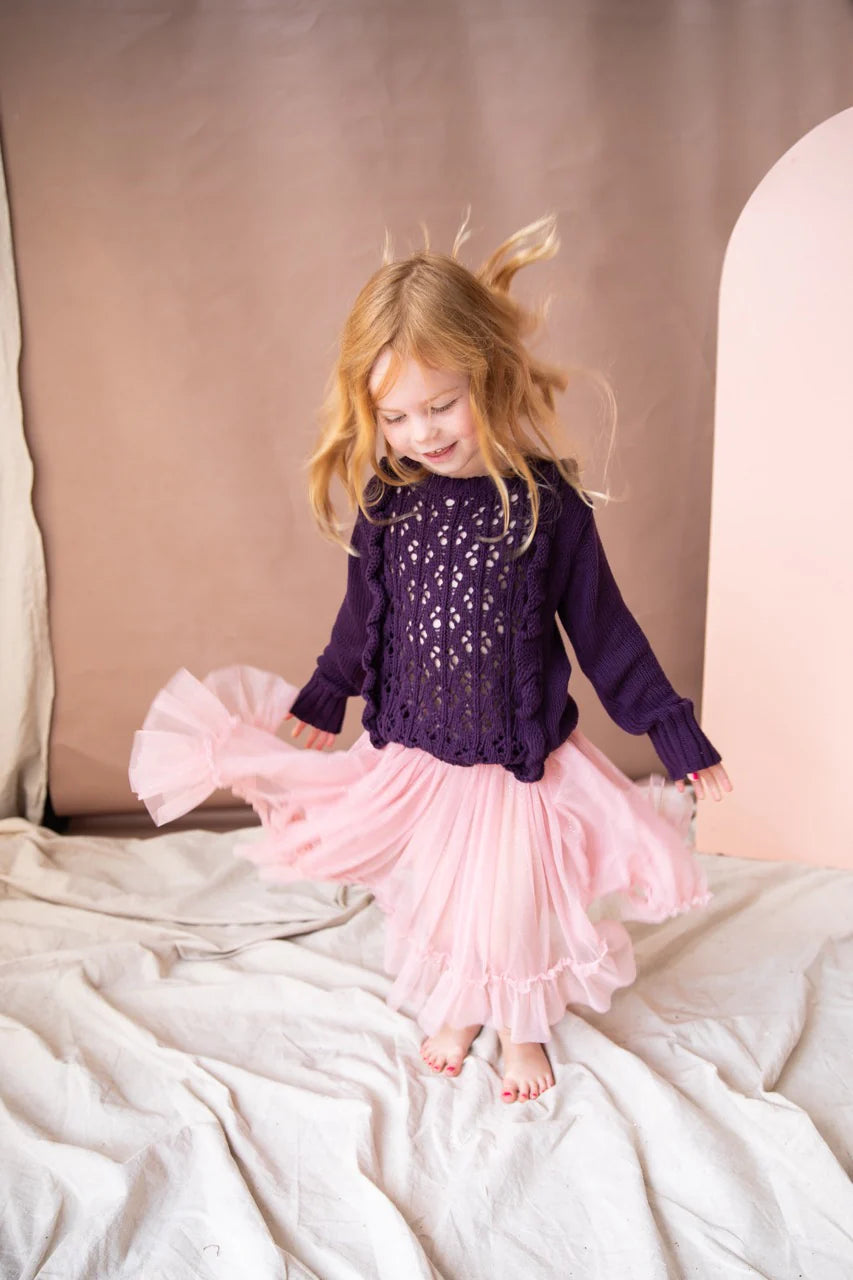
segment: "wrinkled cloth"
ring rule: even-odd
[[[603,1015],[574,1005],[546,1045],[556,1084],[535,1101],[505,1105],[500,1100],[502,1062],[495,1031],[478,1035],[457,1079],[435,1075],[419,1056],[420,1028],[384,1001],[392,980],[383,974],[384,916],[369,895],[317,884],[265,885],[248,862],[230,855],[235,834],[168,830],[145,840],[57,835],[16,819],[0,822],[0,1019],[4,1040],[0,1083],[0,1275],[11,1280],[161,1280],[549,1280],[574,1273],[581,1280],[671,1280],[681,1277],[847,1280],[853,1274],[850,1065],[853,1054],[853,872],[698,854],[714,894],[710,907],[653,926],[630,925],[639,975]]]
[[[182,669],[155,698],[142,729],[135,736],[129,773],[133,789],[160,825],[188,811],[218,787],[227,787],[254,807],[264,828],[263,838],[234,846],[270,881],[317,880],[368,887],[386,916],[385,967],[396,978],[387,998],[391,1008],[410,1008],[429,1035],[445,1024],[508,1027],[514,1042],[546,1041],[571,1002],[606,1012],[615,991],[635,980],[635,961],[623,920],[658,921],[709,901],[705,878],[685,839],[684,818],[657,811],[653,787],[634,784],[578,730],[548,758],[542,781],[526,784],[498,765],[453,766],[424,751],[392,743],[376,750],[366,732],[348,749],[326,753],[298,748],[274,735],[294,699],[296,687],[269,673],[241,665],[212,673],[204,682]]]

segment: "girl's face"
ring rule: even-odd
[[[425,367],[410,359],[403,363],[396,379],[377,403],[376,394],[392,358],[387,347],[379,355],[369,376],[369,389],[376,405],[376,419],[389,450],[399,457],[406,456],[439,474],[461,478],[487,473],[478,445],[470,405],[468,375],[452,371]]]

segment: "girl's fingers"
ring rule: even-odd
[[[704,798],[707,793],[707,781],[705,771],[690,774],[691,779],[693,780],[694,788],[696,792],[697,798]]]
[[[703,771],[703,776],[707,787],[712,794],[717,802],[723,798],[723,790],[732,791],[732,785],[725,770],[721,765],[716,764]]]
[[[715,787],[719,787],[718,798],[723,798],[723,793],[730,792],[733,790],[733,785],[730,780],[726,771],[720,763],[712,767],[712,775],[714,779]]]
[[[300,720],[297,720],[291,731],[291,736],[296,739],[306,728],[310,731],[303,744],[306,749],[314,749],[321,750],[333,744],[335,736],[332,732],[318,730]],[[287,718],[292,718],[289,712]]]
[[[694,780],[697,796],[711,794],[716,802],[723,798],[723,791],[733,791],[733,786],[725,770],[721,765],[717,764],[689,776]]]
[[[674,784],[677,790],[684,793],[687,779],[692,782],[697,798],[702,798],[710,793],[715,800],[721,800],[724,792],[732,792],[733,786],[726,771],[721,764],[716,764],[698,772],[688,774],[686,779],[677,779]]]

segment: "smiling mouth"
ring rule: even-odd
[[[455,447],[455,441],[454,443],[440,450],[429,453],[425,453],[424,456],[431,459],[439,459],[449,454],[451,450]]]

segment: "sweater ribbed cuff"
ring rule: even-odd
[[[667,713],[647,732],[672,781],[686,777],[688,773],[695,772],[720,762],[722,757],[702,730],[695,717],[692,700],[684,698],[677,707]]]
[[[331,687],[318,669],[300,692],[291,708],[293,716],[319,730],[335,733],[339,733],[342,727],[348,698]]]

